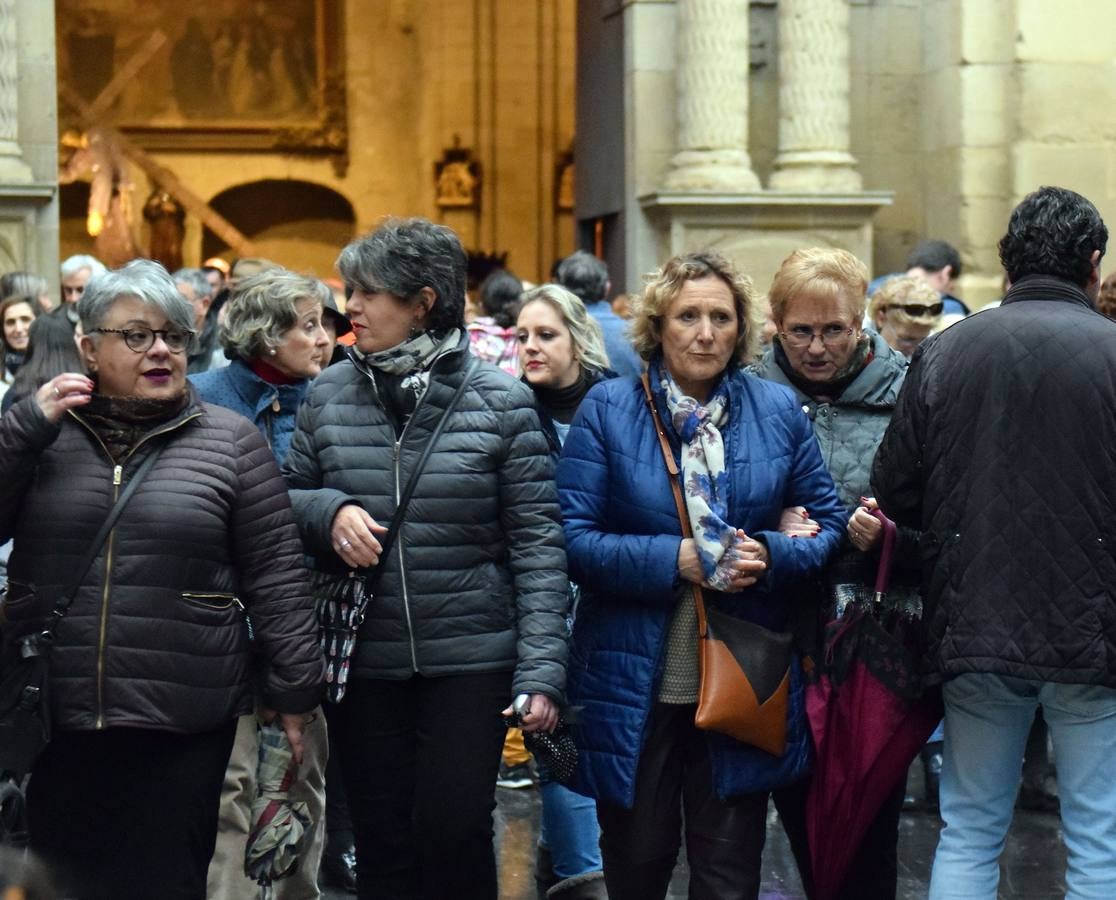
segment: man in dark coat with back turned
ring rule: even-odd
[[[1041,705],[1053,739],[1068,861],[1067,898],[1116,897],[1116,459],[1116,323],[1093,310],[1108,233],[1094,205],[1073,191],[1044,186],[1016,207],[998,249],[1012,286],[1000,307],[967,318],[926,342],[915,355],[873,468],[873,487],[882,508],[898,522],[922,528],[929,676],[942,680],[946,713],[941,798],[942,832],[932,872],[930,899],[996,900],[999,858],[1012,817],[1026,739],[1037,705]]]

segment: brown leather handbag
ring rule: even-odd
[[[692,588],[697,614],[699,638],[700,687],[695,726],[700,729],[721,733],[777,756],[785,753],[792,650],[792,633],[774,631],[714,609],[706,609],[701,585],[693,584]],[[659,439],[684,537],[692,539],[692,529],[679,482],[679,470],[651,393],[648,376],[644,373],[642,380],[645,395]]]

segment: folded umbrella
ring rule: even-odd
[[[816,750],[816,764],[807,797],[806,821],[816,900],[835,899],[868,828],[940,720],[942,710],[940,690],[925,690],[918,671],[921,627],[916,617],[887,606],[886,597],[894,554],[896,527],[878,510],[874,513],[884,526],[884,538],[873,598],[849,602],[842,616],[826,626],[824,664],[818,678],[807,689],[807,713]]]
[[[260,897],[264,900],[269,897],[272,882],[295,873],[299,862],[299,855],[304,838],[309,836],[312,824],[306,803],[290,801],[290,786],[297,780],[297,764],[293,758],[293,752],[285,732],[275,723],[258,727],[259,751],[257,771],[257,794],[251,808],[252,829],[247,840],[245,852],[245,873],[261,886]]]

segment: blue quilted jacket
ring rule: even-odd
[[[570,705],[578,706],[581,756],[575,789],[601,800],[631,807],[637,766],[652,705],[658,693],[670,615],[684,593],[676,566],[681,528],[661,451],[640,383],[624,377],[597,384],[583,400],[566,441],[557,473],[571,578],[581,585],[583,594],[574,631],[568,675]],[[771,562],[764,580],[751,588],[733,595],[705,591],[707,604],[775,629],[787,627],[798,583],[821,570],[842,535],[846,515],[822,460],[809,420],[788,389],[734,369],[730,377],[730,419],[723,430],[730,480],[730,522],[767,544]],[[716,790],[722,798],[784,786],[808,772],[812,747],[805,722],[802,672],[794,666],[787,752],[780,758],[714,733],[708,736]],[[783,508],[802,504],[823,527],[817,539],[791,539],[775,531]],[[677,458],[680,445],[670,426],[663,395],[656,398]]]

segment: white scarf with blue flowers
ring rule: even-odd
[[[728,420],[729,401],[727,379],[723,379],[704,406],[693,398],[685,395],[663,366],[661,370],[661,382],[674,429],[682,442],[681,465],[682,489],[707,587],[717,591],[730,590],[731,575],[729,564],[737,558],[735,528],[728,523],[729,479],[726,469],[725,448],[721,428]]]

